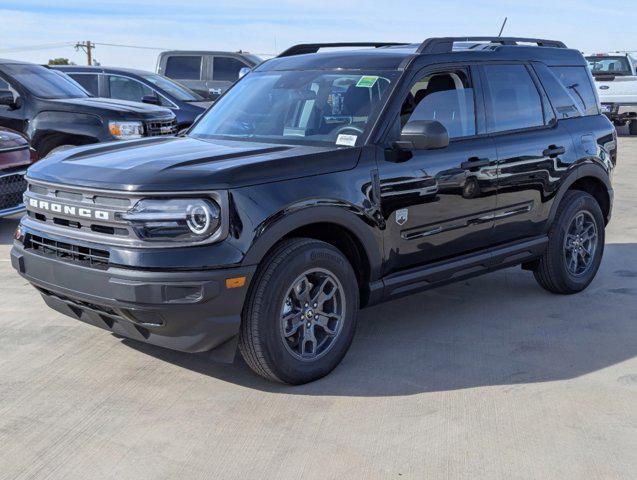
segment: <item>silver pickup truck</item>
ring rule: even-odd
[[[628,53],[618,53],[592,54],[586,57],[594,77],[602,106],[602,110],[611,120],[617,126],[629,125],[630,135],[637,135],[637,59]]]

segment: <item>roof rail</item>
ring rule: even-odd
[[[393,46],[409,45],[406,43],[378,42],[346,42],[342,43],[327,43],[305,44],[294,45],[277,56],[280,57],[286,57],[305,54],[317,53],[320,49],[325,48],[356,47],[372,47],[377,48]]]
[[[531,38],[505,37],[485,37],[454,37],[432,38],[426,40],[421,44],[417,50],[417,54],[452,53],[454,43],[459,42],[488,42],[503,45],[518,45],[521,43],[535,43],[537,46],[542,47],[567,48],[565,44],[560,41]]]

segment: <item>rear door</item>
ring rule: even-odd
[[[494,138],[497,151],[497,208],[495,213],[494,240],[499,244],[540,235],[544,233],[549,206],[561,178],[575,160],[576,154],[570,133],[564,124],[558,121],[548,98],[530,65],[513,63],[509,64],[488,64],[481,67],[483,77],[488,131]]]
[[[172,54],[165,57],[162,74],[188,87],[192,90],[207,98],[208,96],[207,80],[208,62],[205,55],[189,54]]]
[[[209,98],[215,100],[233,85],[239,78],[240,69],[249,66],[238,58],[227,56],[216,55],[210,58],[212,65],[212,78],[206,82],[208,88]]]

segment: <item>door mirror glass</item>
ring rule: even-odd
[[[239,70],[239,79],[243,78],[246,75],[252,71],[252,69],[248,67],[244,67]]]
[[[449,134],[445,126],[440,122],[433,120],[415,120],[407,123],[401,132],[400,143],[401,147],[406,148],[412,148],[416,150],[429,150],[446,148],[449,144]]]
[[[141,101],[143,103],[160,106],[161,105],[161,101],[160,100],[157,96],[151,95],[146,95],[142,96]]]
[[[9,90],[0,90],[0,106],[5,106],[13,109],[14,108],[16,107],[16,102],[14,98],[13,93]]]

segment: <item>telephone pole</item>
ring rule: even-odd
[[[95,44],[90,41],[85,41],[87,42],[80,42],[76,43],[75,47],[76,51],[82,50],[86,53],[87,57],[87,65],[90,66],[92,65],[92,50],[95,49]]]

